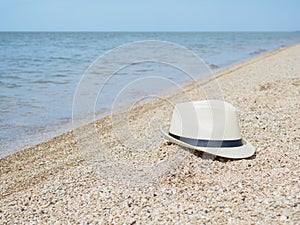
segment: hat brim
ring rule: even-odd
[[[200,151],[219,156],[226,158],[237,159],[248,158],[255,154],[255,147],[245,140],[243,138],[243,144],[242,146],[234,147],[205,147],[195,146],[184,142],[173,137],[169,135],[169,133],[164,130],[161,126],[160,130],[167,140],[180,146]]]

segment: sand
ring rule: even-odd
[[[300,44],[293,46],[285,47],[247,61],[220,72],[185,88],[182,93],[175,93],[162,100],[155,100],[130,109],[113,117],[108,117],[18,153],[6,157],[0,160],[0,224],[7,224],[167,224],[299,224],[300,218],[300,136]],[[174,103],[184,100],[182,96],[191,100],[200,100],[205,99],[203,90],[209,90],[238,108],[242,135],[257,148],[255,155],[249,159],[231,160],[204,154],[179,147],[166,141],[157,129],[170,120],[172,106],[165,101],[167,99]]]

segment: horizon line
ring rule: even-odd
[[[207,31],[197,31],[199,30],[191,31],[184,31],[180,30],[168,31],[154,31],[156,30],[150,31],[137,31],[131,30],[127,31],[109,30],[62,30],[15,30],[0,30],[0,32],[33,32],[31,33],[38,32],[58,32],[56,33],[63,32],[89,32],[93,33],[91,32],[99,33],[103,32],[126,33],[138,33],[136,32],[145,33],[202,33],[200,32],[207,33],[222,33],[226,32],[231,33],[238,32],[242,33],[266,32],[300,32],[300,30],[288,30],[284,31],[280,30],[250,30],[234,31],[236,30],[228,31],[223,30]]]

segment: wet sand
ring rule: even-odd
[[[164,99],[150,101],[113,117],[108,117],[18,153],[0,159],[0,224],[22,223],[51,224],[77,223],[82,224],[167,224],[243,224],[248,223],[276,224],[281,223],[294,224],[300,222],[300,136],[300,122],[299,118],[300,104],[300,44],[282,48],[234,66],[187,87],[180,93],[171,94]],[[220,96],[239,109],[240,123],[243,137],[257,147],[256,155],[248,159],[238,160],[230,160],[184,149],[166,141],[159,132],[159,126],[170,121],[173,106],[165,100],[174,103],[186,100],[205,100],[205,91]]]

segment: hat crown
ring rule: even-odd
[[[194,139],[217,140],[237,140],[242,138],[241,135],[237,113],[235,108],[229,103],[217,100],[207,100],[205,101],[198,101],[183,103],[176,104],[173,113],[171,121],[170,129],[170,133],[182,137],[190,138]]]

